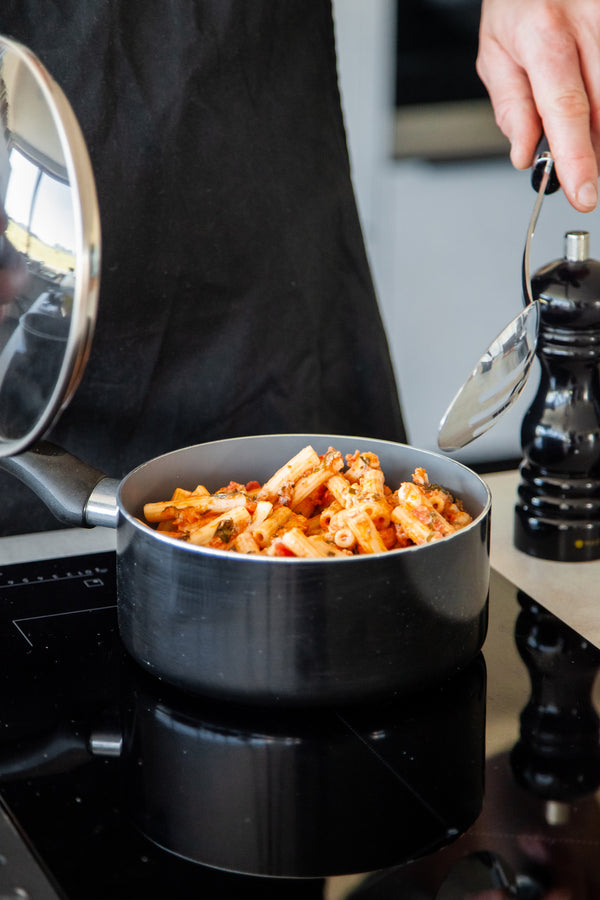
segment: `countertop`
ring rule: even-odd
[[[600,647],[600,561],[567,563],[537,559],[516,549],[513,545],[513,513],[519,479],[518,471],[508,471],[483,476],[492,493],[491,564],[494,569],[573,628],[594,645]],[[111,528],[96,527],[89,529],[65,529],[29,535],[0,538],[0,564],[26,562],[114,549],[117,533]]]
[[[491,564],[494,569],[578,632],[595,646],[600,647],[600,561],[567,563],[538,559],[516,549],[513,544],[513,527],[514,509],[520,477],[516,470],[483,476],[492,493],[491,544]]]
[[[116,548],[116,531],[110,528],[95,527],[91,528],[68,528],[52,531],[0,538],[0,565],[56,558],[112,550]]]

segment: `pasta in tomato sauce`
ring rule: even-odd
[[[202,484],[191,490],[177,488],[169,500],[145,503],[144,522],[167,536],[194,544],[241,553],[275,556],[327,558],[382,553],[444,539],[469,524],[473,520],[459,500],[445,487],[430,483],[425,468],[415,468],[411,481],[402,482],[395,490],[387,483],[377,455],[369,451],[356,451],[343,457],[333,446],[320,456],[309,444],[285,463],[262,485],[257,481],[242,483],[233,481],[212,493]]]

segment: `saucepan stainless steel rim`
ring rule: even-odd
[[[234,563],[242,560],[264,565],[304,565],[360,564],[377,556],[385,558],[422,552],[437,542],[392,550],[379,554],[362,554],[345,557],[320,558],[316,557],[273,557],[262,554],[242,554],[226,550],[197,545],[171,537],[153,528],[142,520],[139,509],[132,511],[123,495],[132,479],[143,479],[145,475],[150,476],[154,467],[159,463],[172,463],[174,472],[174,489],[178,455],[198,453],[221,446],[239,447],[243,455],[243,445],[249,442],[265,442],[298,439],[298,451],[309,442],[327,442],[336,449],[336,441],[354,441],[361,445],[358,449],[377,451],[384,448],[396,454],[404,450],[417,455],[426,470],[428,461],[435,461],[447,469],[461,473],[480,489],[482,498],[479,502],[482,508],[468,525],[443,539],[445,544],[478,527],[490,510],[492,499],[489,488],[483,479],[464,464],[431,451],[421,450],[410,445],[361,436],[297,433],[278,433],[267,435],[256,435],[224,439],[193,445],[163,454],[142,464],[130,472],[119,484],[117,490],[118,516],[124,518],[136,529],[172,549],[205,557],[229,559]],[[460,500],[460,492],[449,483],[445,485]],[[146,496],[146,502],[159,501],[168,497]],[[236,479],[236,472],[223,472],[221,476]],[[273,470],[287,462],[287,458],[282,458]],[[208,486],[210,490],[217,490],[221,483]],[[198,483],[202,483],[202,470],[198,470]],[[412,472],[407,470],[405,480],[410,480]],[[385,466],[381,465],[385,475]]]

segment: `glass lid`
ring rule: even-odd
[[[27,448],[46,431],[70,399],[81,378],[89,352],[95,322],[99,285],[100,253],[100,224],[94,179],[85,143],[79,125],[65,96],[37,58],[25,47],[0,35],[0,457],[11,456]]]

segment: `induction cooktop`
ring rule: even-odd
[[[141,671],[125,652],[118,637],[114,552],[0,567],[0,896],[35,900],[117,898],[292,897],[446,900],[467,897],[600,897],[600,821],[597,792],[600,781],[596,677],[600,651],[494,572],[491,576],[489,633],[482,652],[463,670],[423,692],[357,707],[309,710],[261,709],[188,696]]]

